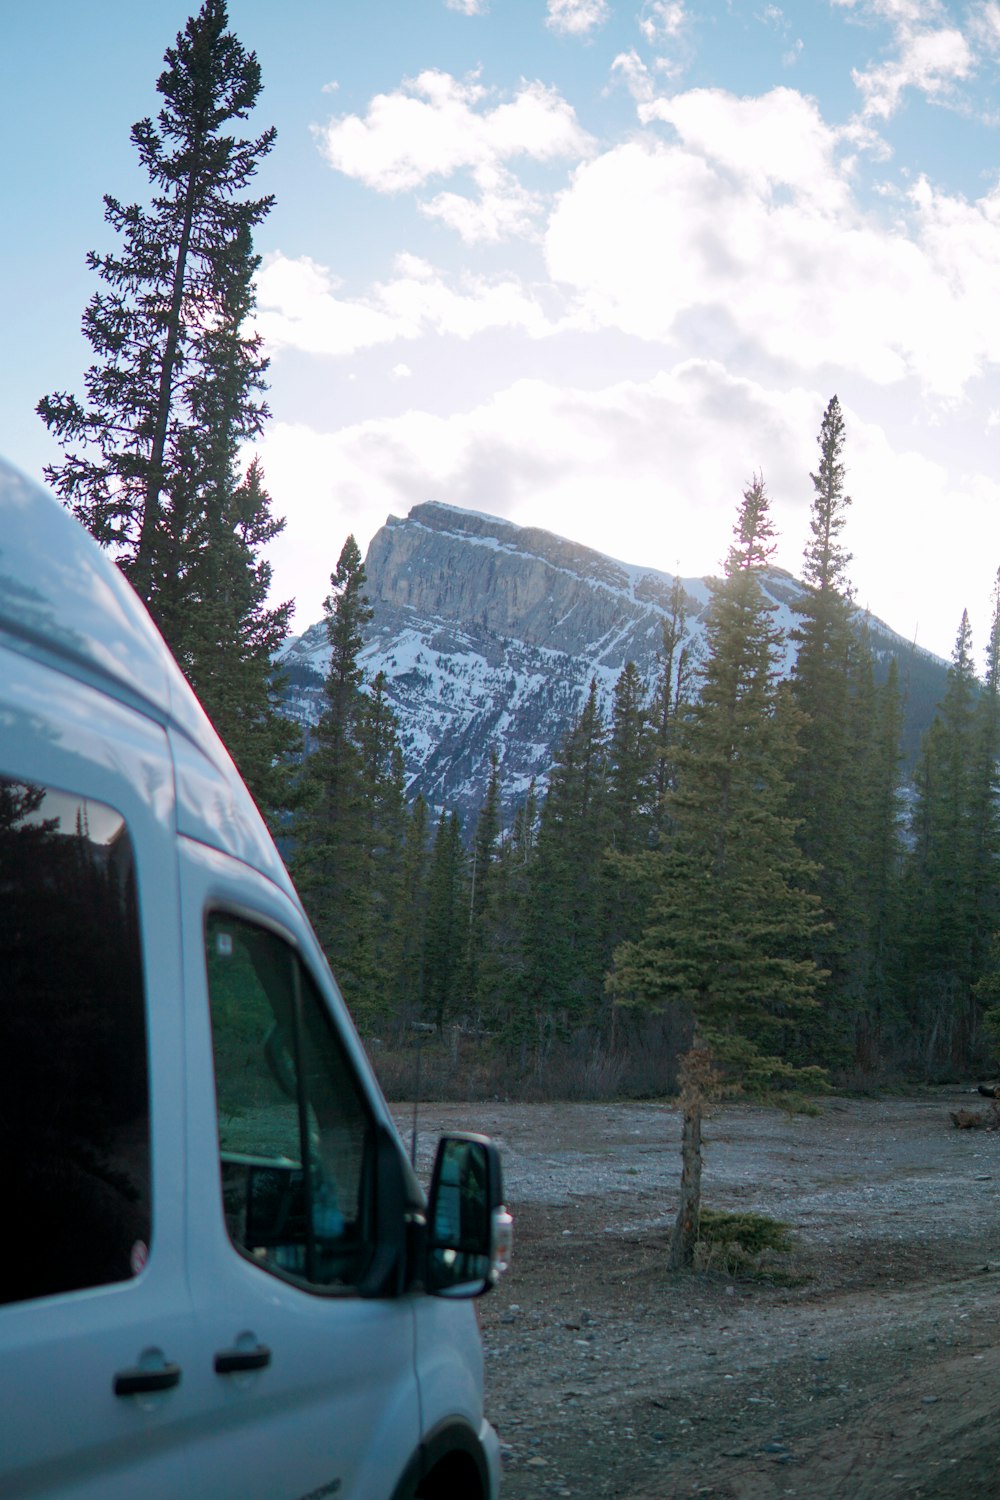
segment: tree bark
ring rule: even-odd
[[[702,1102],[701,1097],[687,1100],[684,1111],[682,1133],[682,1169],[680,1189],[680,1202],[672,1236],[669,1263],[670,1270],[686,1269],[693,1264],[694,1248],[698,1238],[701,1200],[702,1144]]]

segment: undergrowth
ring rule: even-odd
[[[789,1225],[766,1215],[745,1212],[733,1213],[702,1209],[699,1222],[699,1238],[695,1248],[695,1266],[696,1270],[721,1272],[732,1277],[742,1276],[757,1279],[786,1279],[787,1269],[774,1264],[776,1258],[790,1253],[794,1247]]]

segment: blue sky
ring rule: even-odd
[[[259,324],[271,350],[271,422],[258,448],[276,510],[288,523],[272,552],[277,596],[297,598],[296,629],[315,622],[345,535],[365,546],[386,516],[432,498],[546,527],[623,559],[691,574],[719,570],[743,484],[758,470],[768,483],[784,567],[801,570],[822,409],[836,391],[845,410],[851,515],[846,537],[858,602],[946,657],[966,606],[982,655],[1000,549],[1000,3],[932,0],[718,0],[229,0],[230,27],[260,58],[265,88],[253,127],[278,126],[278,141],[258,180],[278,201],[260,233]],[[157,0],[53,0],[45,7],[4,6],[0,71],[4,220],[0,252],[0,452],[34,476],[58,453],[33,409],[45,392],[81,389],[89,351],[77,330],[95,283],[84,256],[108,243],[101,197],[145,198],[128,131],[156,106],[161,57],[194,6]]]

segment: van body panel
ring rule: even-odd
[[[206,1484],[222,1492],[236,1453],[252,1463],[261,1496],[286,1494],[289,1452],[296,1453],[298,1495],[339,1482],[338,1494],[363,1496],[388,1493],[420,1443],[420,1409],[414,1362],[414,1298],[366,1299],[354,1292],[321,1294],[284,1281],[236,1254],[226,1228],[219,1167],[217,1105],[203,935],[207,913],[232,913],[270,929],[293,946],[306,965],[333,1018],[341,1042],[346,1013],[293,900],[264,876],[214,849],[184,839],[179,842],[186,992],[195,1002],[189,1006],[186,1065],[191,1136],[215,1148],[190,1155],[188,1184],[190,1286],[207,1356],[242,1343],[264,1345],[271,1353],[271,1362],[258,1372],[220,1378],[206,1356],[199,1369],[200,1403],[205,1419],[197,1445],[197,1460]],[[362,1075],[365,1108],[381,1121],[385,1106],[367,1074]],[[273,1435],[265,1450],[259,1441],[262,1429]]]
[[[0,1105],[9,1211],[0,1245],[0,1500],[134,1500],[135,1495],[290,1500],[322,1494],[376,1500],[403,1493],[424,1464],[428,1434],[446,1460],[450,1433],[488,1478],[486,1500],[498,1494],[497,1438],[483,1417],[481,1352],[472,1307],[420,1291],[421,1212],[427,1207],[372,1068],[277,850],[235,767],[141,605],[113,564],[54,499],[0,462]],[[231,969],[221,992],[209,959],[224,926],[279,944],[297,978],[295,1006],[310,1006],[314,1034],[297,1041],[296,1068],[307,1041],[317,1062],[298,1098],[300,1161],[269,1157],[264,1165],[326,1256],[327,1281],[310,1279],[280,1256],[294,1246],[238,1235],[224,1176],[246,1169],[245,1219],[249,1225],[256,1159],[223,1147],[222,1085],[245,1076],[220,1045],[213,1002],[245,1021],[244,971]],[[332,1213],[320,1189],[344,1109],[344,1157],[354,1162],[355,1215]],[[96,1235],[95,1274],[80,1271],[80,1253]],[[164,1388],[121,1395],[121,1376],[131,1386],[153,1382]],[[364,1279],[366,1254],[383,1270]],[[66,1276],[47,1282],[50,1262]]]
[[[176,779],[178,831],[194,840],[231,855],[258,870],[283,890],[299,909],[299,924],[303,921],[297,895],[260,814],[231,764],[220,767],[217,757],[210,757],[201,743],[171,726],[167,730]]]
[[[43,491],[8,466],[0,463],[0,506],[4,517],[0,538],[0,625],[25,643],[61,656],[77,670],[105,678],[129,696],[144,699],[163,718],[171,713],[171,679],[177,670],[141,603],[119,573],[74,520]]]
[[[181,986],[172,768],[164,728],[93,688],[0,647],[0,770],[6,776],[76,795],[88,806],[111,809],[123,817],[134,855],[143,956],[147,1048],[159,1065],[149,1073],[152,1221],[145,1268],[136,1278],[0,1307],[3,1433],[0,1443],[0,1494],[86,1495],[89,1473],[97,1476],[94,1493],[126,1497],[145,1488],[150,1494],[184,1470],[181,1430],[195,1412],[182,1376],[195,1364],[199,1350],[185,1267],[185,1116],[182,1073],[183,1015],[177,1000]],[[152,1348],[182,1368],[181,1386],[151,1398],[115,1398],[112,1387],[115,1374],[137,1366]],[[9,1236],[38,1233],[32,1223],[4,1227],[6,1265],[10,1264]],[[7,1137],[4,1153],[32,1146]],[[64,1102],[53,1096],[52,1111]]]

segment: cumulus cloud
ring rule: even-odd
[[[897,111],[905,89],[916,89],[933,101],[948,97],[957,83],[970,77],[974,67],[973,52],[962,32],[953,26],[933,30],[911,31],[906,29],[901,37],[897,56],[867,70],[852,70],[852,76],[863,97],[863,113],[868,117],[888,119]]]
[[[885,61],[865,69],[852,69],[852,77],[863,98],[862,114],[865,119],[888,120],[900,106],[906,89],[916,90],[932,101],[942,102],[953,97],[956,86],[970,78],[975,69],[976,58],[967,36],[952,20],[941,0],[832,0],[835,5],[863,19],[887,24],[892,28],[894,53]],[[970,34],[990,27],[989,3],[974,8],[970,20]]]
[[[586,156],[592,143],[578,123],[574,110],[557,91],[538,82],[524,82],[511,99],[494,103],[494,96],[474,79],[461,80],[433,68],[404,83],[398,91],[374,96],[364,117],[353,114],[336,117],[316,132],[324,156],[332,167],[378,191],[390,193],[418,188],[434,177],[448,177],[459,171],[495,168],[519,156],[542,162]]]
[[[971,9],[969,17],[969,33],[980,47],[990,55],[996,55],[1000,50],[1000,4],[995,0],[984,0],[981,4],[975,6]]]
[[[689,574],[719,573],[743,486],[755,470],[763,471],[779,536],[778,562],[798,574],[806,538],[819,424],[824,400],[799,386],[780,391],[733,375],[716,362],[689,359],[645,382],[621,382],[596,391],[560,388],[539,380],[520,380],[470,410],[446,418],[418,410],[321,434],[301,424],[272,423],[259,449],[277,512],[289,521],[269,554],[275,569],[275,597],[298,597],[298,630],[319,619],[330,574],[348,531],[355,534],[363,550],[388,514],[405,515],[413,504],[431,498],[537,525],[630,561]],[[846,402],[848,485],[854,499],[846,541],[856,557],[853,577],[859,603],[920,643],[947,655],[963,607],[988,602],[1000,543],[1000,485],[979,474],[951,476],[943,466],[914,451],[896,451],[879,425],[862,421]],[[978,545],[970,558],[965,528],[940,529],[940,515],[968,513]],[[608,543],[608,513],[615,514],[613,550]]]
[[[557,89],[526,81],[510,98],[500,99],[473,78],[459,80],[439,70],[427,70],[394,92],[373,97],[365,115],[341,115],[316,132],[323,153],[332,167],[383,194],[419,189],[435,178],[464,177],[472,191],[446,189],[419,203],[420,211],[452,227],[467,243],[494,242],[516,236],[532,236],[546,200],[523,187],[509,164],[517,158],[545,163],[584,158],[594,145]]]
[[[548,332],[550,325],[542,308],[515,279],[462,276],[456,285],[450,285],[439,271],[421,259],[407,255],[397,256],[392,279],[374,285],[365,298],[340,296],[340,285],[329,269],[306,257],[292,259],[280,253],[268,257],[258,277],[256,326],[273,352],[287,347],[318,355],[344,356],[365,348],[435,333],[467,339],[492,328],[517,328],[532,337]]]
[[[611,13],[607,0],[547,0],[547,10],[546,25],[553,30],[566,35],[584,36],[605,23]]]
[[[638,18],[639,30],[649,46],[657,46],[668,40],[675,40],[682,33],[688,18],[683,0],[645,0]]]
[[[287,515],[287,529],[268,554],[275,570],[275,594],[299,599],[298,629],[318,618],[332,567],[347,531],[353,531],[363,549],[389,513],[404,514],[418,501],[435,499],[507,517],[520,524],[541,526],[606,551],[608,513],[615,514],[615,551],[620,558],[671,569],[679,558],[689,573],[716,572],[725,554],[741,489],[754,468],[764,468],[781,519],[790,520],[792,566],[806,525],[800,497],[808,496],[812,440],[821,415],[817,399],[805,390],[778,394],[731,376],[712,362],[689,361],[646,382],[623,382],[598,391],[570,389],[539,380],[519,380],[470,410],[447,417],[415,410],[322,435],[301,424],[271,423],[259,448],[277,513]]]
[[[445,7],[468,16],[481,15],[486,13],[488,9],[487,0],[445,0]]]
[[[648,105],[654,100],[656,91],[653,76],[645,62],[634,48],[626,53],[618,54],[613,60],[610,71],[612,79],[623,82],[629,93],[638,104]]]
[[[440,220],[456,231],[467,244],[496,242],[517,236],[531,238],[537,236],[537,222],[546,207],[542,194],[525,190],[513,173],[501,166],[490,164],[475,168],[471,175],[478,192],[476,197],[445,190],[418,206],[424,215]]]
[[[790,89],[776,89],[758,99],[738,99],[719,90],[695,90],[638,106],[642,119],[671,127],[672,140],[644,136],[615,147],[578,168],[550,219],[544,244],[550,273],[574,298],[580,327],[616,327],[646,339],[672,342],[700,337],[706,349],[749,345],[796,370],[838,366],[884,384],[914,376],[932,393],[953,400],[986,365],[1000,362],[1000,329],[982,315],[1000,272],[1000,225],[996,192],[972,203],[917,184],[899,221],[886,224],[861,211],[851,189],[850,164],[838,157],[839,134],[825,125],[814,102]]]

